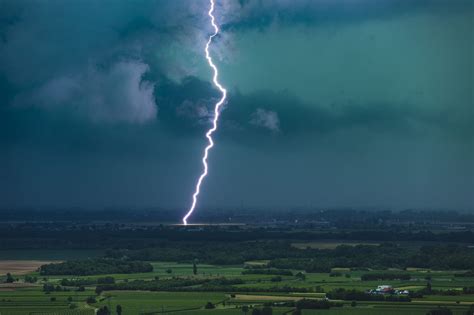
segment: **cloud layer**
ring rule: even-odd
[[[110,69],[104,70],[91,66],[82,73],[69,77],[60,77],[52,79],[28,95],[20,94],[15,101],[15,106],[28,106],[32,104],[48,110],[58,110],[75,112],[96,123],[109,122],[143,123],[155,119],[157,112],[157,107],[154,97],[154,84],[142,79],[150,67],[140,62],[126,61],[113,64]]]
[[[279,132],[280,130],[280,124],[278,115],[275,111],[267,110],[266,110],[262,108],[257,108],[257,110],[251,115],[252,117],[250,121],[250,123],[256,126],[262,127],[267,129],[273,132]]]
[[[239,206],[278,207],[304,206],[325,207],[349,206],[461,208],[474,209],[471,188],[474,184],[473,111],[472,1],[406,0],[277,0],[218,1],[217,14],[224,33],[215,38],[212,52],[229,93],[210,160],[210,175],[203,188],[202,208]],[[105,1],[83,0],[21,1],[3,0],[0,7],[0,207],[36,206],[131,207],[174,207],[186,210],[195,179],[200,170],[200,158],[205,141],[204,135],[218,93],[210,81],[211,73],[201,53],[210,27],[206,13],[207,1],[169,0]]]

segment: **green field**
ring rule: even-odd
[[[89,315],[94,314],[93,309],[87,308],[86,307],[84,302],[87,297],[93,295],[93,291],[77,292],[54,292],[50,294],[46,294],[42,292],[41,287],[33,287],[35,288],[21,289],[13,291],[0,291],[0,315],[16,315],[31,314],[40,315],[44,314],[79,315]],[[70,302],[67,300],[70,296],[73,303],[77,305],[78,309],[73,310],[69,309]]]
[[[273,275],[250,274],[242,275],[245,266],[221,266],[198,264],[198,273],[194,276],[192,264],[169,262],[152,262],[154,269],[151,273],[121,274],[110,274],[118,283],[136,280],[169,279],[177,278],[196,279],[238,278],[243,280],[244,284],[235,285],[236,288],[265,289],[269,292],[243,292],[239,293],[221,292],[160,292],[138,291],[104,291],[99,297],[94,293],[95,286],[86,287],[84,292],[79,292],[72,288],[67,292],[52,292],[48,295],[42,290],[45,279],[36,272],[32,272],[28,275],[38,276],[39,282],[29,287],[15,288],[0,285],[0,315],[93,315],[98,308],[106,306],[115,312],[116,305],[122,305],[124,315],[157,314],[197,315],[202,314],[226,315],[243,314],[241,307],[245,305],[260,308],[265,303],[293,301],[303,298],[321,299],[325,297],[325,293],[317,293],[321,290],[328,291],[338,288],[365,290],[372,289],[381,284],[390,284],[395,288],[413,290],[424,288],[427,283],[427,275],[431,278],[433,289],[452,290],[460,290],[464,287],[474,285],[474,278],[454,278],[454,271],[433,271],[416,269],[405,271],[390,269],[390,273],[402,272],[411,274],[411,280],[401,281],[361,281],[361,274],[379,273],[384,271],[351,271],[347,269],[338,269],[340,276],[332,277],[327,273],[306,273],[306,279],[302,280],[292,276],[282,276],[280,281],[272,281]],[[341,315],[357,314],[364,315],[390,315],[403,314],[424,315],[428,311],[439,306],[447,306],[457,315],[464,315],[469,306],[474,303],[474,295],[463,294],[454,296],[438,295],[429,295],[411,302],[357,302],[355,307],[351,307],[351,301],[342,301],[344,307],[336,307],[329,310],[304,310],[303,314],[310,315],[316,314]],[[88,257],[94,253],[67,251],[63,253],[57,252],[48,257],[43,252],[39,258],[34,252],[27,255],[18,251],[16,258],[24,256],[33,259],[48,259],[62,257]],[[271,292],[272,288],[285,288],[283,287],[306,288],[310,292],[304,293],[294,293]],[[285,314],[291,312],[292,308],[273,305],[273,314]],[[58,285],[65,276],[47,276],[46,282]],[[107,275],[97,275],[84,277],[73,277],[77,279],[84,278],[96,279]],[[86,298],[95,296],[96,303],[86,304]],[[215,305],[215,309],[203,309],[208,301]],[[18,276],[21,283],[25,276]],[[302,270],[293,270],[294,275]],[[72,303],[76,308],[70,309]]]
[[[207,302],[220,303],[227,299],[226,295],[222,293],[190,292],[189,293],[173,292],[126,292],[112,291],[104,294],[104,300],[101,302],[94,305],[95,306],[111,306],[108,308],[115,310],[117,304],[122,305],[126,311],[127,314],[141,314],[139,313],[158,311],[162,312],[182,310],[194,310],[202,308]]]

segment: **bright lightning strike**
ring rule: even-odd
[[[219,32],[219,29],[215,21],[214,13],[215,5],[214,0],[210,0],[210,7],[208,14],[211,20],[212,27],[214,28],[214,33],[210,35],[205,47],[205,55],[210,67],[213,69],[213,84],[219,89],[222,94],[222,96],[219,101],[215,104],[214,113],[214,117],[212,123],[212,127],[207,131],[206,136],[208,140],[208,144],[204,151],[202,162],[204,168],[196,184],[194,193],[192,197],[192,203],[187,213],[182,220],[184,225],[187,225],[187,220],[194,211],[200,191],[201,184],[208,173],[208,166],[207,161],[210,149],[214,146],[212,135],[217,129],[220,111],[227,97],[227,90],[219,83],[218,78],[219,72],[210,55],[209,49],[213,39]]]

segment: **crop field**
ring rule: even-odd
[[[40,287],[36,286],[37,287],[23,288],[11,291],[0,291],[0,315],[21,315],[26,314],[37,315],[52,314],[65,315],[89,315],[94,314],[93,309],[85,308],[84,301],[88,296],[93,295],[93,291],[77,292],[55,292],[50,294],[46,294],[41,291]],[[79,309],[70,309],[69,306],[71,302],[77,305]],[[71,301],[67,301],[69,297]]]
[[[122,305],[127,310],[127,314],[136,314],[152,312],[167,312],[181,310],[193,310],[200,309],[208,302],[210,302],[218,305],[227,299],[226,295],[222,293],[192,292],[126,292],[112,291],[104,294],[102,301],[93,306],[110,306],[109,309],[115,309],[118,304]]]
[[[5,274],[10,273],[17,275],[21,275],[30,273],[38,269],[42,265],[50,263],[51,261],[26,260],[25,260],[0,260],[0,276]]]
[[[348,307],[339,309],[323,310],[305,310],[301,313],[304,315],[355,315],[401,315],[399,314],[407,315],[426,315],[427,312],[433,308],[431,307],[420,308],[398,307],[395,306],[390,308],[357,308]],[[461,309],[457,310],[452,310],[454,315],[464,315],[466,311],[465,309]]]

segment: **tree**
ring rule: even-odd
[[[54,285],[49,283],[45,283],[43,286],[43,291],[47,293],[53,292],[55,290]]]
[[[214,309],[215,307],[213,303],[209,302],[207,302],[206,306],[205,304],[205,309]]]
[[[193,274],[196,275],[197,275],[197,262],[196,258],[193,262]]]
[[[8,283],[13,283],[15,280],[10,273],[7,273],[5,282]]]
[[[357,302],[356,301],[352,301],[351,304],[352,307],[356,307],[357,306]]]
[[[272,315],[272,308],[268,306],[266,306],[262,309],[261,314],[262,315]]]
[[[252,315],[261,315],[261,310],[260,309],[254,308],[252,311]]]
[[[100,284],[111,284],[115,283],[115,278],[108,276],[106,277],[102,277],[97,279],[97,283]]]
[[[273,282],[280,282],[282,281],[282,277],[280,276],[275,276],[277,277],[272,277],[270,280]]]
[[[67,299],[68,302],[72,302],[73,299],[70,295]]]
[[[96,315],[111,315],[109,310],[107,306],[105,306],[101,308],[97,311]]]
[[[117,305],[116,307],[116,311],[117,315],[121,315],[122,313],[122,306],[121,305]]]
[[[304,273],[300,272],[299,272],[294,276],[298,279],[304,281],[306,279],[306,275]]]
[[[242,306],[242,312],[245,314],[247,314],[249,310],[249,307],[247,305],[243,305],[245,306]]]
[[[26,281],[24,282],[33,283],[37,282],[37,278],[36,276],[34,277],[28,275],[26,276],[25,276],[24,280]]]
[[[430,292],[431,294],[432,290],[432,286],[431,281],[428,281],[427,284],[426,288],[427,292]]]
[[[292,315],[301,315],[302,313],[303,312],[299,309],[295,309],[292,313]]]

